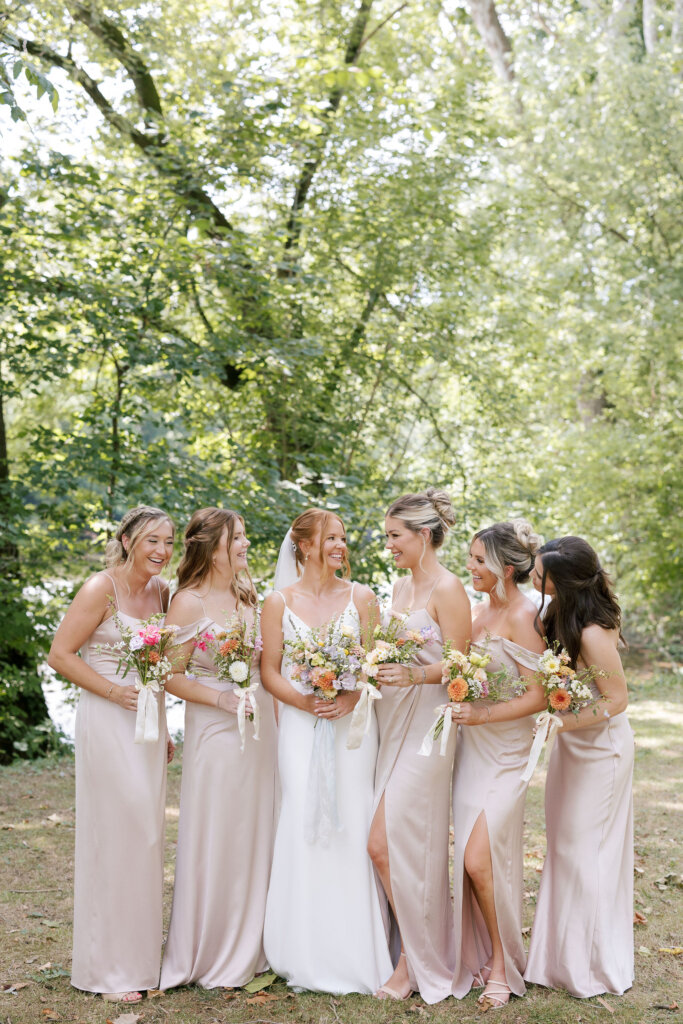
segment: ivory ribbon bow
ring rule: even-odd
[[[364,736],[369,732],[372,721],[372,707],[374,701],[382,699],[382,695],[379,689],[367,680],[362,686],[360,697],[354,709],[348,731],[346,745],[347,749],[357,749],[360,745]]]
[[[259,682],[255,681],[247,687],[238,690],[239,698],[237,710],[237,719],[241,740],[240,750],[244,752],[246,733],[246,703],[248,698],[251,698],[251,703],[253,711],[254,740],[258,740],[260,732],[260,709],[254,695],[259,688]]]
[[[531,778],[543,751],[544,745],[547,741],[546,751],[549,756],[554,740],[555,734],[563,725],[561,719],[546,710],[540,713],[536,721],[536,731],[526,767],[521,777],[522,781],[528,782]]]
[[[135,682],[135,687],[138,692],[138,698],[134,739],[134,743],[154,743],[158,741],[159,735],[157,693],[161,691],[158,685],[151,684],[142,685],[139,679]]]
[[[440,721],[443,720],[443,726],[441,734],[440,751],[440,756],[445,756],[452,725],[452,718],[450,704],[443,704],[434,709],[437,717],[424,738],[418,754],[428,757],[432,752],[436,729]]]

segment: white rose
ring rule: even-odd
[[[144,646],[144,642],[142,638],[138,635],[134,635],[129,642],[129,649],[133,651],[139,650]]]
[[[350,638],[354,637],[354,629],[347,624],[341,627],[341,634],[343,637]]]
[[[234,682],[240,683],[243,682],[247,679],[249,671],[248,667],[244,661],[236,661],[229,666],[229,673]]]
[[[378,665],[369,664],[364,665],[364,670],[366,674],[369,678],[375,678],[378,674]]]
[[[474,678],[478,683],[482,684],[487,681],[487,675],[483,668],[477,668],[474,673]]]

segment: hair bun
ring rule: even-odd
[[[456,518],[450,497],[446,492],[429,486],[424,492],[425,496],[431,503],[442,522],[447,529],[452,527],[456,522]]]
[[[520,544],[529,551],[529,555],[532,561],[535,557],[542,543],[542,538],[534,530],[531,524],[526,520],[522,518],[510,519],[510,523]]]

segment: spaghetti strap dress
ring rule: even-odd
[[[207,988],[243,986],[267,966],[263,948],[263,926],[273,846],[276,734],[273,698],[261,686],[255,696],[260,712],[260,736],[256,741],[252,724],[247,718],[243,751],[237,716],[214,706],[186,701],[178,838],[172,912],[162,966],[160,988],[165,989],[195,983]],[[236,684],[218,679],[211,649],[196,649],[186,671],[198,677],[202,684],[218,692],[237,688]],[[181,644],[207,631],[218,633],[223,627],[206,615],[177,632],[176,643]],[[251,681],[258,681],[258,670],[252,669]]]
[[[454,769],[453,794],[454,857],[453,866],[453,895],[456,959],[453,980],[453,995],[460,999],[469,993],[475,976],[491,957],[491,944],[486,926],[464,867],[465,850],[473,828],[480,815],[484,815],[489,836],[497,923],[504,952],[506,981],[512,992],[519,996],[526,992],[523,977],[526,961],[522,932],[524,808],[528,784],[520,779],[526,766],[533,738],[534,718],[530,715],[511,721],[459,727]],[[486,670],[493,672],[506,669],[513,678],[520,676],[519,666],[537,670],[538,655],[505,638],[494,636],[472,646],[480,651],[485,648],[492,657]]]
[[[159,711],[159,738],[156,743],[134,743],[136,713],[87,690],[81,688],[75,725],[76,805],[73,950],[71,983],[74,987],[91,992],[121,992],[152,989],[158,986],[162,938],[162,905],[167,746],[163,692],[156,695]],[[135,675],[117,676],[117,657],[99,647],[122,640],[114,618],[110,616],[95,629],[80,651],[83,660],[115,686],[124,687],[134,684]],[[134,626],[142,621],[121,611],[113,577],[117,614],[124,624]]]
[[[445,756],[441,756],[437,744],[429,757],[419,755],[422,740],[435,720],[435,707],[448,702],[447,689],[443,684],[415,685],[407,687],[382,686],[382,699],[376,702],[379,736],[373,816],[383,797],[392,891],[411,984],[428,1004],[435,1003],[450,996],[455,956],[448,864],[451,779],[456,731],[452,729]],[[434,635],[415,656],[415,664],[426,666],[442,660],[443,642],[440,629],[424,607],[410,612],[405,619],[404,630],[432,629]]]

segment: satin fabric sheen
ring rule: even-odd
[[[455,956],[448,865],[451,773],[455,748],[455,729],[450,734],[446,755],[440,756],[438,743],[428,758],[418,754],[423,738],[434,721],[436,707],[448,701],[446,686],[439,684],[416,685],[407,687],[382,686],[382,700],[376,702],[380,738],[376,774],[375,811],[383,796],[392,891],[412,985],[427,1003],[435,1003],[450,995]],[[419,665],[429,665],[442,660],[443,645],[439,628],[425,609],[418,609],[406,616],[405,629],[433,628],[440,639],[427,641],[415,659]]]
[[[274,803],[276,744],[276,729],[272,697],[261,686],[255,695],[261,711],[260,739],[253,740],[253,725],[247,717],[245,747],[241,752],[237,716],[212,706],[186,701],[179,825],[172,913],[162,966],[160,988],[165,989],[196,982],[206,988],[243,986],[267,966],[262,939],[274,830]],[[196,650],[187,670],[216,692],[235,689],[237,685],[217,679],[211,651]],[[223,627],[206,616],[177,632],[178,645],[207,630],[218,632]],[[252,670],[252,681],[259,676]]]
[[[632,986],[634,975],[633,917],[633,816],[632,783],[634,756],[633,734],[625,712],[606,720],[599,705],[595,726],[558,734],[549,760],[545,796],[547,853],[542,875],[525,978],[529,982],[555,988],[564,988],[577,997],[589,997],[604,993],[621,994]]]
[[[340,994],[354,992],[370,994],[393,972],[379,898],[366,846],[372,811],[373,779],[377,747],[376,723],[356,751],[345,748],[351,715],[331,723],[335,731],[337,802],[341,831],[333,831],[327,844],[307,842],[304,837],[309,770],[316,717],[289,705],[280,704],[278,755],[282,798],[265,919],[264,944],[270,967],[296,988]],[[304,635],[308,627],[285,606],[282,619],[285,640]],[[359,616],[351,598],[339,621],[353,627],[357,644],[360,634]],[[289,679],[290,665],[287,657],[283,658],[282,674]]]
[[[121,992],[157,988],[162,937],[162,903],[167,744],[163,693],[156,696],[159,704],[159,739],[156,743],[134,744],[136,714],[82,688],[79,698],[75,729],[76,809],[72,986],[90,992]],[[135,677],[116,675],[117,658],[97,650],[98,645],[117,643],[122,637],[111,616],[97,627],[80,652],[90,666],[116,686],[132,686]],[[132,627],[141,621],[118,611],[119,617]]]
[[[475,823],[483,812],[487,824],[491,855],[497,923],[503,947],[507,984],[515,995],[523,995],[526,990],[523,979],[526,960],[522,934],[523,852],[524,805],[528,783],[521,780],[533,739],[533,716],[511,721],[460,727],[454,766],[453,797],[454,847],[453,880],[456,959],[451,994],[461,999],[470,991],[475,974],[485,965],[491,954],[490,938],[464,867],[465,849]],[[538,655],[502,637],[490,637],[472,646],[479,651],[487,650],[492,657],[486,669],[493,673],[505,667],[513,677],[519,677],[519,665],[534,669],[538,668]]]

